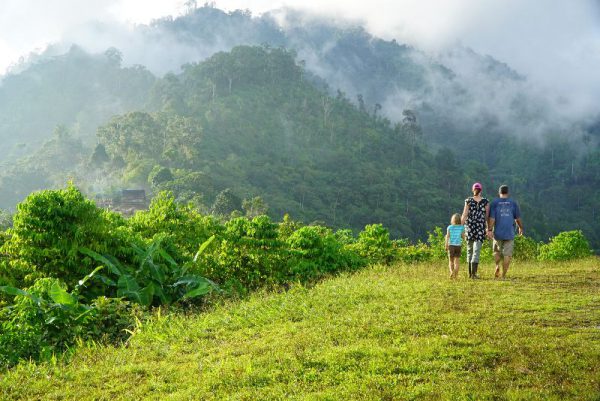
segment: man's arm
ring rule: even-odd
[[[486,212],[488,219],[487,223],[488,223],[487,237],[490,239],[494,238],[493,237],[493,232],[495,221],[495,212],[496,206],[495,201],[492,201],[490,206],[488,210],[486,210]]]
[[[523,225],[521,220],[519,204],[516,202],[514,204],[514,214],[515,220],[518,226],[518,233],[519,235],[523,235]]]
[[[518,218],[515,219],[515,220],[518,226],[518,234],[522,236],[524,232],[523,227],[522,221],[520,217]]]

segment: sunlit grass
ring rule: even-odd
[[[210,313],[188,316],[162,314],[143,327],[126,347],[92,347],[79,349],[69,364],[24,364],[3,375],[0,384],[0,394],[5,399],[97,399],[224,400],[302,399],[311,400],[438,400],[571,399],[600,400],[600,263],[597,258],[569,263],[533,264],[513,264],[507,281],[492,280],[492,265],[482,265],[482,281],[468,281],[464,267],[459,280],[448,280],[445,263],[411,266],[373,267],[358,273],[328,280],[310,289],[295,286],[287,293],[254,295],[248,300],[218,307]]]

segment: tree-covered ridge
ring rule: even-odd
[[[174,191],[181,202],[192,201],[210,211],[230,212],[246,200],[261,196],[276,219],[287,212],[306,221],[319,220],[333,225],[361,228],[368,222],[382,222],[390,226],[394,235],[424,238],[425,228],[445,223],[451,213],[460,209],[470,182],[480,181],[491,198],[500,183],[508,183],[522,206],[527,222],[527,233],[541,241],[563,230],[582,229],[596,247],[600,240],[598,217],[600,153],[593,133],[579,139],[579,131],[568,135],[559,131],[538,143],[501,134],[491,125],[489,131],[462,131],[449,122],[441,125],[434,108],[403,111],[399,124],[391,123],[382,105],[330,90],[321,78],[311,73],[300,55],[278,48],[255,48],[243,46],[219,53],[204,62],[185,65],[181,74],[168,74],[149,89],[143,89],[145,107],[134,113],[117,116],[99,130],[100,144],[92,150],[76,125],[56,126],[53,136],[36,152],[2,172],[0,206],[12,207],[33,190],[63,186],[66,178],[75,178],[90,194],[120,189],[128,185],[144,185],[151,190],[168,189]],[[228,188],[236,201],[219,201],[222,206],[213,207],[218,193]],[[102,66],[106,58],[118,65],[119,53],[112,50],[95,58]],[[385,48],[383,41],[371,41],[369,45],[357,43],[354,47]],[[502,68],[496,73],[514,80],[521,79]],[[409,53],[413,51],[393,43],[388,50],[399,49]],[[368,42],[358,30],[353,40]],[[137,93],[122,86],[123,96]],[[406,86],[416,77],[405,76]],[[138,67],[139,77],[149,73]],[[46,62],[50,65],[69,56]],[[488,59],[488,68],[497,65]],[[42,63],[34,68],[46,69]]]
[[[185,66],[182,74],[167,76],[155,86],[151,102],[160,112],[153,114],[137,112],[117,117],[98,131],[99,140],[112,161],[107,169],[119,168],[124,160],[123,175],[131,182],[145,183],[156,165],[170,169],[183,185],[173,186],[172,179],[158,184],[158,188],[166,187],[176,192],[195,191],[202,193],[209,205],[218,191],[229,188],[240,197],[249,198],[259,195],[267,202],[273,215],[279,217],[286,213],[306,221],[320,220],[332,225],[359,229],[370,223],[384,221],[395,234],[414,238],[425,237],[426,228],[446,219],[452,207],[460,207],[460,198],[449,202],[450,194],[460,191],[464,177],[456,169],[458,164],[446,161],[446,155],[435,158],[422,143],[420,127],[413,112],[407,109],[403,123],[394,125],[374,111],[370,113],[362,103],[357,108],[340,91],[335,98],[311,85],[305,70],[295,62],[293,53],[280,48],[238,47],[227,53],[219,53],[204,62]],[[184,182],[194,172],[210,177],[210,184],[204,187],[186,186]]]
[[[112,115],[142,108],[155,78],[151,73],[141,66],[121,67],[122,54],[113,48],[100,55],[91,55],[74,45],[66,54],[55,56],[40,56],[40,59],[25,66],[21,70],[3,76],[0,85],[0,151],[3,161],[13,160],[24,155],[29,155],[48,139],[57,125],[64,125],[76,135],[87,139],[92,138],[98,126],[106,122]]]

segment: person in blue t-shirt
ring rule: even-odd
[[[464,225],[461,224],[461,215],[457,213],[451,217],[451,224],[447,227],[447,231],[445,239],[445,248],[448,253],[449,262],[450,278],[456,278],[459,271],[459,264],[461,253],[461,248],[462,240],[465,235],[465,230]]]
[[[515,231],[515,222],[518,227],[518,231],[519,235],[523,235],[523,225],[521,219],[519,206],[509,195],[509,189],[507,185],[501,185],[499,189],[499,198],[494,199],[491,204],[488,226],[488,236],[493,239],[493,248],[496,268],[495,273],[495,277],[505,278],[507,272],[513,255]],[[502,273],[500,270],[500,262],[502,259]]]

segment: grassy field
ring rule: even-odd
[[[483,280],[471,281],[465,278],[464,266],[459,280],[448,280],[445,264],[431,265],[376,267],[324,281],[311,289],[295,287],[286,293],[253,295],[250,299],[218,307],[210,313],[188,316],[162,313],[143,326],[126,347],[89,347],[79,349],[69,364],[24,364],[0,376],[0,397],[12,400],[122,400],[145,399],[168,400],[467,400],[600,400],[600,259],[592,258],[584,261],[548,264],[514,264],[506,281],[492,280],[492,265],[483,265]]]

